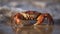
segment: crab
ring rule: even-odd
[[[36,20],[36,23],[32,24],[35,25],[39,25],[43,23],[46,17],[48,21],[48,25],[53,24],[54,24],[54,22],[52,16],[48,13],[43,13],[35,11],[33,11],[27,10],[29,11],[19,12],[21,13],[16,13],[13,17],[13,21],[15,21],[15,24],[20,24],[21,22],[21,20]]]

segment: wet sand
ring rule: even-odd
[[[48,26],[46,25],[42,25],[32,26],[34,25],[30,26],[24,26],[20,28],[18,28],[12,29],[12,27],[4,24],[0,24],[0,34],[60,34],[60,25],[52,25]]]

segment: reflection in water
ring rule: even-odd
[[[50,26],[43,25],[40,25],[36,26],[25,26],[21,28],[17,28],[19,27],[13,29],[13,31],[17,34],[52,34],[52,33],[54,26],[50,25],[52,26],[48,25]]]
[[[39,30],[41,34],[51,34],[53,30],[54,27],[53,26],[49,26],[45,27],[41,26],[43,27],[34,28],[39,32]]]

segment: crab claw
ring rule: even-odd
[[[37,22],[33,25],[38,25],[42,23],[43,22],[45,17],[43,16],[45,15],[39,15],[38,19],[37,17]]]

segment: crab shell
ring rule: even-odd
[[[39,13],[35,11],[28,11],[20,13],[26,20],[36,20],[37,18],[41,13]]]
[[[13,21],[17,22],[16,23],[16,24],[20,24],[21,22],[21,20],[36,20],[36,23],[34,25],[42,24],[46,17],[48,21],[48,24],[54,24],[54,22],[52,16],[48,13],[42,13],[35,11],[29,11],[31,10],[27,11],[15,14],[13,17]]]

